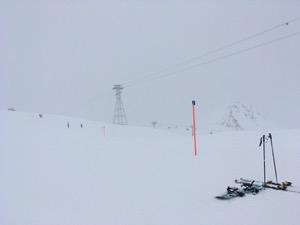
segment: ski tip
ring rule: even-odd
[[[234,197],[222,196],[215,196],[216,199],[223,200],[228,200],[233,198]]]

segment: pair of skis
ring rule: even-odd
[[[236,180],[236,184],[237,183],[241,184],[241,188],[227,186],[227,193],[217,196],[215,197],[218,199],[224,200],[231,199],[237,197],[244,197],[246,193],[247,194],[251,193],[251,194],[255,195],[260,192],[259,191],[263,189],[263,186],[259,184],[255,183],[255,181],[249,182],[240,181]]]
[[[288,181],[280,182],[282,183],[274,182],[270,180],[271,181],[266,181],[265,183],[261,181],[256,181],[254,182],[263,186],[263,187],[272,189],[285,191],[290,192],[299,193],[300,195],[300,190],[297,190],[293,189],[292,182]],[[240,178],[240,180],[236,180],[236,183],[245,182],[252,182],[252,180]]]
[[[226,200],[231,199],[237,197],[243,197],[245,196],[245,192],[242,190],[236,187],[232,187],[228,186],[227,188],[227,192],[226,193],[222,195],[216,196],[217,199]]]
[[[281,190],[286,190],[287,188],[288,187],[292,185],[292,182],[287,181],[280,183],[276,183],[270,180],[265,182],[252,180],[248,179],[240,178],[238,181],[236,178],[235,182],[241,184],[245,184],[254,183],[261,186],[274,189]]]
[[[241,179],[236,179],[235,182],[236,183],[241,185],[241,189],[236,187],[227,187],[227,193],[217,196],[215,197],[218,199],[226,200],[231,199],[237,197],[244,197],[245,195],[246,194],[251,193],[255,195],[265,188],[266,188],[285,191],[290,192],[299,193],[300,195],[300,191],[296,190],[290,189],[292,186],[292,182],[286,181],[281,183],[270,181],[264,182],[247,179],[239,178]]]

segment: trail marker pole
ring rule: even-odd
[[[194,153],[196,157],[197,155],[197,150],[196,135],[196,126],[195,111],[195,106],[196,102],[194,101],[192,101],[192,106],[193,122],[193,134],[194,140],[193,138],[194,142]]]
[[[105,126],[101,126],[101,132],[105,138]]]

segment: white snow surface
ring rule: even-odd
[[[4,111],[0,112],[0,225],[94,225],[98,224],[113,225],[220,225],[281,224],[298,225],[300,221],[300,194],[267,189],[256,195],[248,194],[244,197],[224,201],[213,198],[225,192],[227,187],[235,185],[234,179],[242,177],[263,180],[263,170],[262,149],[258,146],[260,137],[265,134],[260,131],[237,131],[208,134],[199,133],[197,137],[198,155],[194,156],[193,143],[191,135],[150,128],[121,126],[52,115],[45,115],[41,119],[38,114]],[[272,131],[279,181],[291,180],[295,189],[300,189],[300,130],[288,130]],[[270,144],[266,144],[267,178],[275,180]],[[69,121],[70,128],[66,128]],[[82,122],[83,128],[79,127]]]

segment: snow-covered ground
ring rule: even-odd
[[[0,225],[94,225],[98,224],[113,225],[216,225],[281,224],[298,225],[300,221],[300,194],[273,190],[261,191],[257,196],[251,195],[226,201],[216,200],[214,196],[224,193],[228,185],[235,185],[234,179],[241,177],[263,180],[263,172],[262,150],[258,146],[260,137],[266,133],[259,131],[242,131],[199,134],[197,139],[198,143],[198,156],[194,157],[192,137],[189,132],[172,132],[151,128],[121,126],[52,115],[44,115],[41,119],[37,114],[0,111]],[[279,181],[289,180],[293,182],[294,188],[300,189],[300,130],[272,131]],[[267,179],[275,179],[270,146],[267,142]],[[66,128],[69,121],[70,128]]]

